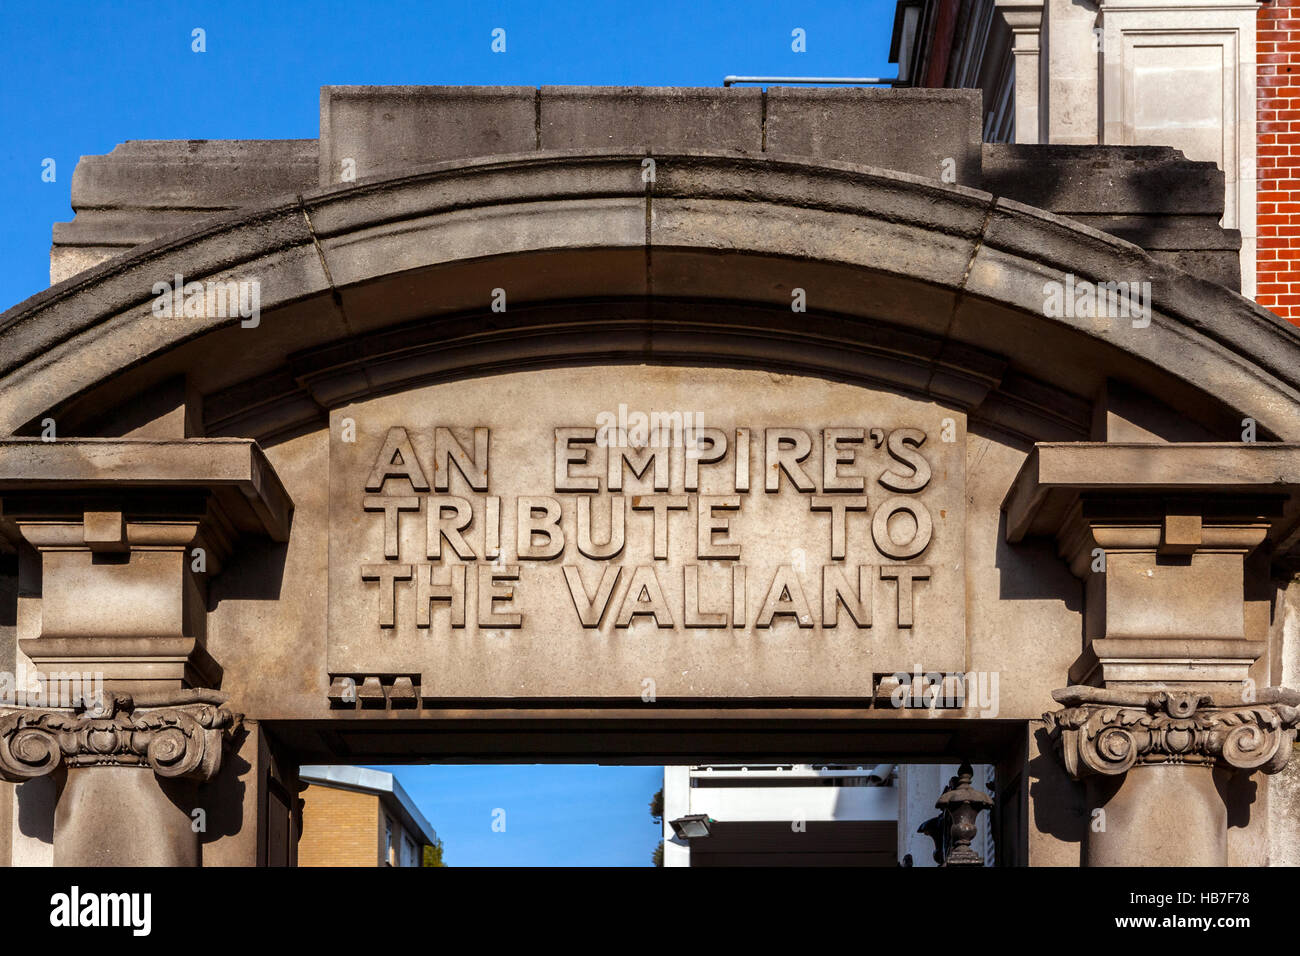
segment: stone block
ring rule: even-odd
[[[980,184],[981,157],[980,94],[969,90],[940,90],[814,89],[774,87],[767,90],[765,151],[775,154],[798,155],[878,167],[977,188]]]
[[[763,114],[762,93],[759,89],[707,88],[584,87],[554,86],[540,89],[540,145],[542,149],[641,147],[653,150],[692,149],[760,153],[763,147]]]
[[[326,186],[344,183],[344,160],[352,160],[351,172],[358,181],[386,177],[417,166],[466,157],[510,154],[536,149],[536,90],[531,87],[357,86],[321,88],[321,126],[319,185]]]

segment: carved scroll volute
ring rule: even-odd
[[[1287,765],[1296,737],[1296,727],[1300,720],[1300,714],[1296,707],[1281,705],[1273,708],[1258,707],[1225,713],[1219,716],[1210,732],[1213,738],[1212,746],[1222,755],[1223,760],[1232,766],[1244,769],[1262,768],[1267,774],[1277,773]]]
[[[176,705],[140,707],[130,697],[120,696],[103,705],[64,710],[22,708],[0,713],[0,777],[14,783],[51,773],[61,764],[71,767],[101,766],[150,767],[159,777],[210,780],[217,772],[229,732],[238,724],[239,717],[220,704],[224,698],[211,692],[190,692]]]
[[[12,712],[0,718],[0,777],[13,783],[45,775],[55,770],[62,761],[65,749],[75,747],[75,734],[70,732],[72,728],[59,722],[60,715],[49,713],[30,715],[19,712]]]
[[[1076,779],[1089,773],[1116,776],[1140,765],[1190,765],[1219,766],[1246,771],[1261,769],[1270,774],[1280,771],[1289,759],[1300,714],[1294,701],[1300,701],[1295,692],[1272,688],[1263,693],[1260,703],[1244,704],[1196,692],[1164,692],[1136,694],[1090,687],[1074,687],[1053,694],[1070,707],[1044,715],[1049,727],[1057,734],[1066,771]]]

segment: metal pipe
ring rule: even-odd
[[[886,85],[895,86],[907,82],[900,78],[861,77],[857,78],[811,77],[745,76],[729,75],[724,78],[724,88],[740,83],[820,84],[851,85]]]

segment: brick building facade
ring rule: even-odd
[[[1300,325],[1300,85],[1296,82],[1300,62],[1300,0],[1272,0],[1259,8],[1257,26],[1257,91],[1258,95],[1257,196],[1258,207],[1257,302],[1291,322]]]
[[[298,846],[298,865],[306,867],[323,866],[373,867],[378,866],[422,866],[425,845],[437,844],[436,834],[392,774],[362,768],[342,766],[303,766],[299,777],[307,786],[303,793],[302,834]]]

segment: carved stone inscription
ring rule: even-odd
[[[411,675],[426,698],[489,697],[685,698],[862,697],[870,695],[875,674],[917,669],[959,671],[964,667],[964,415],[932,403],[815,379],[734,370],[619,367],[524,372],[428,387],[337,409],[332,415],[330,445],[329,668],[336,675]]]

